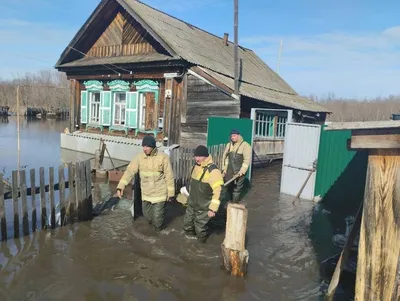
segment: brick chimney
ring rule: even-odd
[[[228,46],[228,40],[229,34],[228,33],[224,33],[223,42],[224,45],[227,46]]]

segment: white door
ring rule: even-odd
[[[284,147],[284,153],[282,171],[280,192],[286,194],[296,196],[308,176],[310,172],[317,163],[321,128],[320,125],[297,123],[288,123],[287,126]],[[314,192],[316,176],[316,172],[313,172],[299,198],[310,200],[314,199]]]

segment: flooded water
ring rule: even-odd
[[[248,274],[244,279],[229,276],[221,267],[221,244],[224,237],[223,233],[214,233],[205,244],[186,238],[182,232],[183,210],[179,204],[168,204],[168,227],[158,236],[141,217],[134,222],[129,211],[130,202],[122,202],[114,212],[97,217],[92,222],[80,223],[50,231],[45,231],[17,240],[9,240],[0,245],[0,300],[58,300],[91,301],[108,300],[112,301],[155,300],[171,301],[177,300],[320,300],[327,285],[320,273],[320,261],[338,252],[332,246],[331,238],[336,232],[322,207],[309,202],[303,201],[292,204],[293,198],[279,194],[281,163],[276,162],[263,169],[255,170],[251,192],[245,197],[249,212],[247,249],[250,255]],[[20,135],[26,139],[21,145],[21,162],[31,167],[60,164],[59,135],[66,125],[57,122],[42,127],[40,121],[23,127],[32,134]],[[5,144],[11,150],[6,152],[7,157],[0,156],[0,167],[14,168],[12,146],[16,144],[11,120],[7,125],[0,124],[1,145]],[[47,148],[41,153],[34,149],[33,145]],[[336,300],[351,300],[343,294]],[[30,149],[23,150],[24,145]],[[42,153],[48,154],[44,159]],[[36,162],[40,156],[41,163]]]

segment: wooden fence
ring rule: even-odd
[[[6,192],[2,174],[0,174],[0,218],[1,240],[6,240],[12,227],[14,234],[14,238],[18,238],[21,234],[28,235],[38,229],[38,222],[41,229],[45,229],[49,226],[53,229],[57,226],[56,215],[60,216],[59,225],[63,226],[76,220],[82,221],[92,219],[92,190],[91,171],[90,160],[74,164],[70,163],[67,168],[69,170],[65,178],[65,166],[63,165],[58,168],[58,183],[54,184],[54,167],[49,167],[49,184],[45,186],[45,170],[42,166],[39,170],[39,186],[36,186],[36,169],[30,169],[30,188],[27,187],[27,174],[26,170],[12,171],[11,191]],[[7,226],[7,220],[13,216],[13,226]],[[59,201],[56,207],[56,201],[55,193],[57,190],[59,194]],[[12,201],[12,207],[7,205],[8,201]],[[57,208],[60,213],[55,213]],[[47,212],[50,208],[49,217]],[[22,210],[22,221],[20,218]],[[20,230],[22,224],[22,234]],[[47,221],[50,216],[50,222]],[[10,210],[6,210],[7,206]]]
[[[194,149],[184,148],[180,147],[180,148],[175,149],[171,152],[170,157],[175,179],[175,186],[177,192],[179,189],[187,184],[190,179],[190,173],[195,163],[194,158]],[[209,152],[212,157],[215,164],[221,169],[223,164],[223,153],[225,148],[224,144],[209,147]]]

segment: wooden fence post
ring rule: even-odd
[[[85,220],[91,220],[93,216],[93,207],[92,190],[91,171],[91,167],[90,160],[85,161],[86,185],[86,197],[84,201],[85,215]]]
[[[357,267],[355,300],[360,301],[386,300],[391,301],[395,290],[397,288],[396,281],[397,268],[400,254],[400,149],[370,149],[369,153],[367,177],[365,193],[363,216],[362,217]]]
[[[64,167],[62,164],[59,168],[58,172],[59,184],[59,192],[60,200],[59,198],[60,206],[60,226],[66,225],[65,224],[66,209],[65,202],[65,182],[64,171]]]
[[[22,210],[23,218],[22,223],[23,221],[23,231],[24,235],[29,235],[29,220],[27,206],[27,194],[26,175],[26,171],[21,169],[20,174],[20,188],[19,186],[22,205]]]
[[[45,229],[47,224],[47,209],[46,202],[45,187],[44,168],[45,167],[41,167],[39,171],[40,183],[40,196],[41,216],[41,229]]]
[[[31,215],[32,223],[32,231],[33,233],[36,232],[37,224],[37,219],[36,200],[36,190],[35,173],[35,169],[31,169],[30,172],[31,192],[31,199],[32,211]]]
[[[86,171],[85,162],[81,162],[80,167],[80,172],[79,170],[80,176],[80,193],[81,191],[80,205],[81,219],[79,220],[84,221],[85,219],[85,200],[87,196],[86,191]]]
[[[19,236],[20,229],[19,224],[19,215],[18,192],[18,171],[14,170],[12,173],[12,196],[13,202],[14,222],[14,238],[18,238]]]
[[[74,207],[75,201],[75,195],[74,176],[74,171],[72,163],[69,163],[68,166],[68,170],[69,196],[67,212],[66,214],[67,214],[69,222],[73,222],[74,212],[76,211]]]
[[[81,218],[81,206],[80,202],[81,198],[81,184],[80,171],[80,167],[81,163],[80,162],[76,162],[75,167],[75,200],[76,216],[79,221]]]
[[[4,175],[0,174],[0,216],[1,234],[1,238],[3,241],[7,240],[7,236],[6,217],[4,200],[4,187],[3,176]]]
[[[227,208],[227,218],[225,239],[222,245],[222,249],[223,263],[226,270],[230,272],[234,276],[239,276],[243,277],[247,272],[247,266],[249,258],[249,254],[245,247],[245,243],[247,223],[248,212],[244,205],[230,203]]]
[[[49,187],[50,203],[51,221],[51,227],[53,230],[56,226],[56,219],[55,204],[54,185],[54,167],[50,167],[49,170]]]

